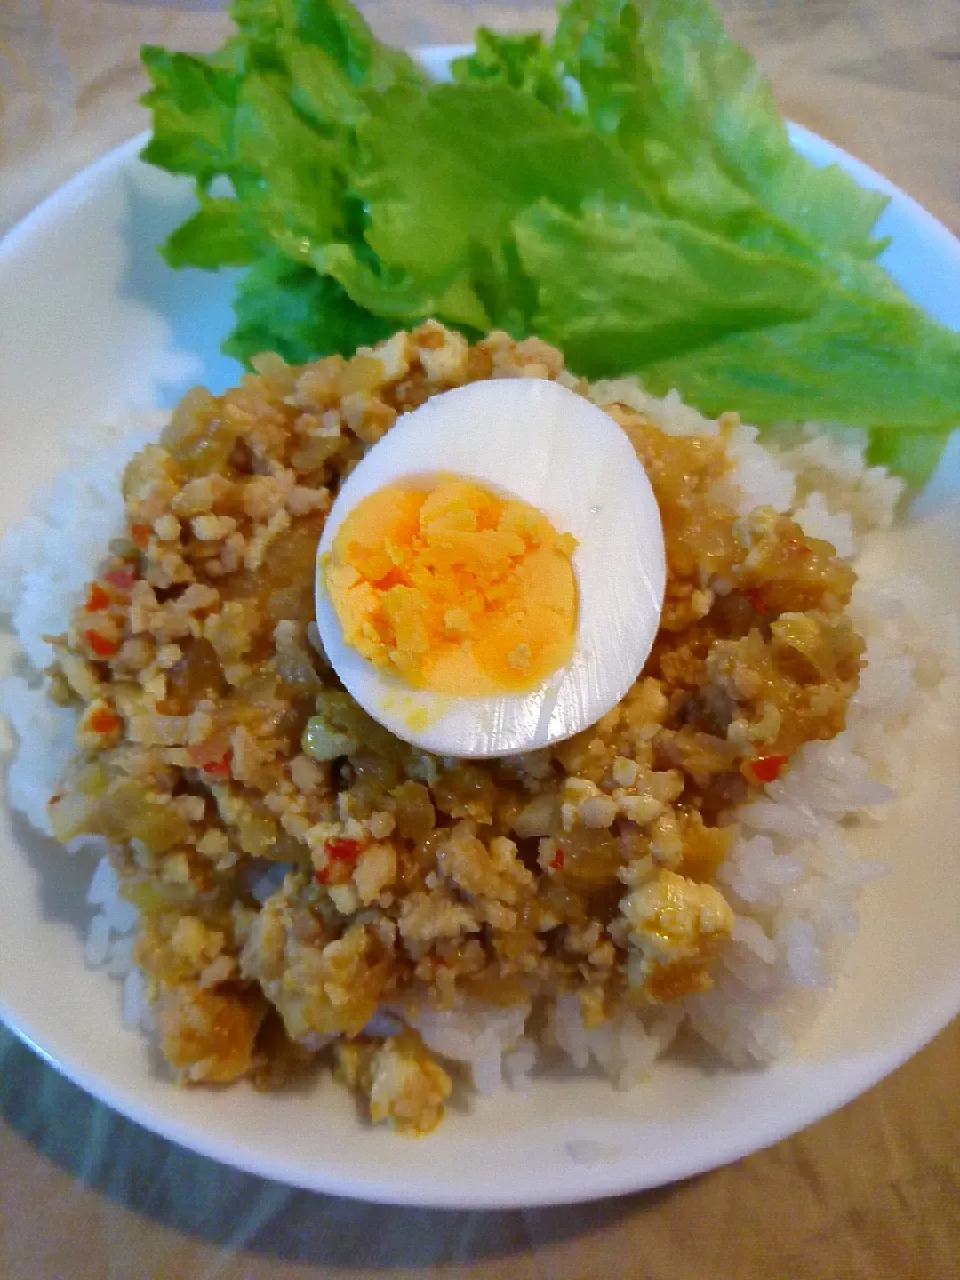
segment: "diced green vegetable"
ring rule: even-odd
[[[403,744],[362,710],[348,694],[330,691],[318,695],[316,703],[316,715],[309,719],[302,736],[302,747],[305,752],[321,762],[331,761],[340,756],[366,752],[386,758],[393,757],[406,749]]]

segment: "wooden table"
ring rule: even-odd
[[[146,1132],[91,1100],[0,1029],[0,1275],[11,1280],[146,1280],[347,1277],[647,1278],[651,1280],[909,1280],[949,1280],[960,1275],[960,1024],[955,1024],[901,1070],[865,1096],[801,1134],[725,1169],[673,1187],[574,1209],[477,1214],[379,1208],[287,1189],[198,1158]],[[733,33],[751,48],[773,80],[785,112],[878,167],[960,233],[960,4],[955,0],[722,0]],[[0,6],[0,231],[74,171],[145,125],[136,49],[145,40],[204,50],[218,45],[227,24],[215,0],[2,0]],[[478,23],[505,27],[549,26],[552,9],[522,0],[454,4],[431,0],[370,0],[361,6],[384,38],[408,44],[467,40]]]

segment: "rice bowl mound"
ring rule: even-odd
[[[327,1058],[332,1043],[339,1074],[369,1097],[373,1117],[426,1132],[438,1119],[454,1078],[485,1092],[524,1085],[541,1062],[563,1055],[578,1069],[603,1071],[622,1088],[634,1084],[685,1027],[738,1064],[784,1053],[835,975],[845,943],[855,933],[861,887],[882,872],[854,855],[846,840],[855,821],[873,821],[904,780],[911,727],[956,668],[956,638],[913,625],[919,606],[908,591],[860,577],[848,607],[837,607],[866,651],[844,650],[856,666],[838,699],[833,731],[792,744],[788,766],[766,766],[751,778],[739,766],[746,757],[780,760],[780,752],[736,751],[712,774],[726,779],[725,808],[708,782],[697,784],[707,817],[699,879],[689,875],[689,850],[673,848],[664,815],[678,795],[637,790],[641,734],[631,758],[616,726],[589,739],[610,748],[617,773],[609,785],[590,776],[590,767],[569,754],[558,811],[535,811],[549,772],[545,759],[524,762],[516,785],[530,797],[510,836],[489,834],[489,787],[483,776],[431,758],[404,764],[392,808],[357,802],[372,745],[313,652],[301,601],[271,619],[287,674],[301,681],[303,698],[325,702],[303,739],[315,747],[284,761],[298,795],[314,795],[335,811],[297,826],[288,810],[261,824],[261,838],[208,839],[203,854],[219,875],[230,875],[236,897],[228,920],[176,900],[195,872],[192,857],[175,861],[188,837],[182,828],[148,871],[154,897],[145,892],[148,856],[136,846],[99,861],[89,893],[94,907],[87,961],[123,979],[124,1020],[158,1034],[182,1080],[200,1083],[250,1075],[266,1088]],[[851,575],[870,532],[891,527],[901,485],[880,468],[868,468],[856,433],[826,434],[806,426],[784,434],[775,449],[733,418],[709,422],[674,397],[654,400],[630,380],[590,387],[571,378],[544,344],[494,337],[472,350],[456,336],[427,325],[341,368],[335,409],[316,367],[294,372],[268,360],[251,383],[272,384],[273,398],[314,396],[299,408],[304,470],[323,468],[339,453],[347,465],[390,425],[396,412],[471,376],[557,376],[608,409],[637,438],[685,441],[695,455],[720,461],[702,474],[704,492],[748,525],[764,508],[767,529],[788,515],[821,552],[838,583]],[[39,829],[49,831],[51,796],[58,796],[80,745],[90,752],[124,731],[98,689],[82,687],[76,645],[44,639],[76,632],[75,613],[96,602],[85,596],[111,540],[129,536],[123,470],[164,425],[157,418],[118,432],[103,451],[91,451],[5,543],[2,577],[14,630],[36,673],[6,680],[1,694],[20,749],[10,771],[10,799]],[[563,921],[566,987],[472,981],[449,985],[483,929],[510,931],[491,903],[509,912],[528,884],[561,880],[578,853],[566,850],[553,827],[617,834],[644,827],[643,846],[610,865],[609,837],[590,836],[614,903],[602,921]],[[432,919],[434,938],[409,930],[405,978],[357,1001],[358,969],[331,1002],[330,974],[303,977],[313,953],[343,941],[343,924],[376,907],[389,916],[397,873],[384,849],[400,838],[422,842],[438,827],[448,833],[416,893],[442,894],[453,923]],[[649,958],[626,924],[611,929],[617,903],[671,877],[701,888],[692,893],[701,937],[673,972],[672,989],[622,1002],[585,993],[611,953]],[[194,755],[164,759],[165,766],[194,771],[179,808],[189,823],[208,822],[211,796],[224,826],[237,830],[227,810],[257,769],[256,744],[248,735],[146,744]],[[279,506],[262,486],[264,527],[274,520],[277,539],[289,533],[291,521],[303,521],[308,552],[329,501],[329,472],[321,484],[286,484]],[[695,607],[682,627],[705,616],[739,588],[720,573],[697,583]],[[103,838],[82,831],[90,812],[54,817],[59,836],[103,853]],[[479,834],[501,877],[493,892],[468,880]],[[235,533],[211,507],[184,518],[221,521],[198,539],[220,550]],[[312,1013],[310,983],[327,984],[327,1002],[350,1008],[345,1022]],[[304,894],[337,937],[305,935]],[[635,722],[654,731],[662,726],[649,684]],[[750,626],[763,630],[776,603],[754,598]],[[183,655],[169,652],[141,685],[171,671]],[[715,949],[701,944],[711,915],[723,936]],[[54,703],[36,677],[54,661]],[[112,555],[132,565],[145,549],[115,546]],[[123,567],[109,567],[120,594],[133,590]],[[180,530],[147,530],[159,543],[174,543]],[[113,660],[117,651],[86,653],[88,664]],[[229,687],[239,687],[249,674],[225,672]],[[449,794],[442,809],[436,803],[444,776]],[[211,1024],[234,1027],[217,1042]],[[629,865],[650,859],[641,879]]]

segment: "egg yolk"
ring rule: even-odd
[[[347,643],[380,668],[391,669],[412,687],[456,695],[476,696],[529,690],[569,660],[573,649],[577,607],[577,589],[571,558],[577,542],[570,534],[559,533],[543,513],[525,502],[501,496],[475,481],[445,476],[432,485],[389,484],[364,498],[347,516],[336,533],[324,570],[326,586]]]

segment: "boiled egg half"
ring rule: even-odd
[[[331,508],[317,553],[317,626],[327,656],[346,689],[368,713],[400,738],[439,755],[479,758],[523,753],[568,738],[593,724],[622,698],[642,669],[658,629],[666,576],[662,523],[649,480],[624,432],[607,413],[558,383],[535,378],[480,381],[436,396],[399,420],[350,473]]]

